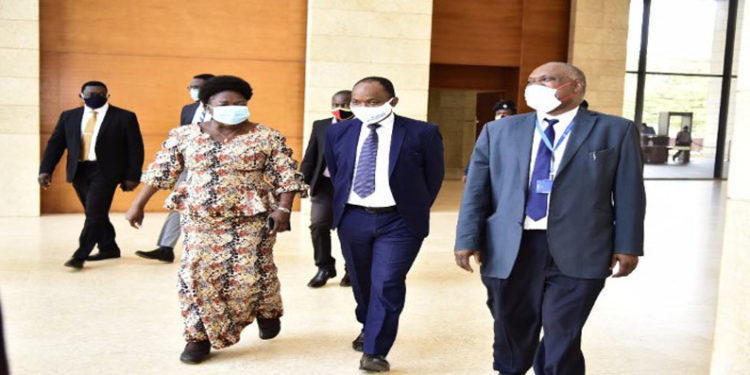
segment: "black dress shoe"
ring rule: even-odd
[[[363,354],[363,355],[360,361],[360,365],[359,369],[372,372],[386,372],[390,370],[390,365],[383,355],[371,355]]]
[[[327,280],[336,276],[336,272],[335,269],[330,269],[322,268],[318,270],[316,275],[312,278],[308,284],[309,287],[316,288],[324,286],[326,284]]]
[[[257,321],[259,329],[259,337],[264,340],[274,339],[279,333],[281,328],[280,318],[276,318],[268,319],[258,317]]]
[[[208,340],[193,342],[188,342],[180,356],[180,360],[184,363],[191,364],[198,364],[208,358],[210,351],[211,346]]]
[[[345,272],[345,274],[341,280],[339,284],[342,287],[350,287],[351,285],[351,281],[348,272]]]
[[[143,258],[157,260],[170,263],[174,262],[174,255],[173,248],[169,247],[160,247],[156,249],[151,251],[136,251],[135,254]]]
[[[363,348],[364,344],[363,342],[364,336],[364,332],[361,332],[355,339],[352,343],[352,347],[355,351],[359,352],[363,352]]]
[[[119,258],[121,257],[120,251],[110,251],[104,252],[100,250],[97,254],[91,255],[86,258],[87,261],[96,261],[108,259]]]
[[[84,260],[73,258],[71,258],[71,259],[64,263],[64,266],[73,268],[78,270],[82,269],[84,264]]]

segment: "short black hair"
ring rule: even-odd
[[[342,95],[346,95],[351,97],[352,91],[350,90],[341,90],[337,92],[332,96],[332,99],[337,96]]]
[[[192,77],[195,79],[197,79],[208,80],[215,77],[213,74],[205,73],[203,74],[199,74]]]
[[[359,80],[354,86],[355,88],[359,84],[365,82],[376,82],[380,84],[386,91],[390,95],[390,99],[396,96],[394,87],[392,83],[389,79],[383,77],[375,76],[370,76]]]
[[[496,103],[493,108],[493,111],[496,112],[500,110],[509,110],[515,114],[517,110],[515,102],[512,100],[501,100]]]
[[[253,94],[253,91],[249,83],[239,77],[228,75],[223,75],[217,76],[206,81],[201,88],[199,92],[199,100],[205,105],[212,96],[220,92],[227,91],[231,91],[236,92],[243,96],[246,100],[250,100]]]
[[[89,82],[85,82],[81,87],[81,92],[83,92],[87,86],[97,86],[102,87],[106,90],[108,91],[107,87],[103,82],[99,81],[87,81]]]

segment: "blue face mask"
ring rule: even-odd
[[[212,118],[216,121],[226,125],[236,125],[241,123],[247,120],[250,116],[250,112],[247,106],[238,105],[236,106],[228,106],[212,106],[213,111]]]

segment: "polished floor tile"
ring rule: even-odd
[[[123,259],[88,263],[81,273],[62,267],[74,248],[83,215],[49,215],[38,218],[0,218],[0,289],[12,374],[357,374],[359,354],[352,351],[350,343],[360,330],[353,315],[354,305],[350,289],[337,286],[340,276],[319,290],[305,287],[314,272],[307,217],[294,213],[293,232],[280,235],[275,250],[285,307],[282,332],[276,340],[259,341],[256,324],[246,328],[240,344],[215,352],[209,362],[196,366],[184,365],[177,360],[183,345],[176,291],[177,264],[156,263],[134,256],[135,249],[152,249],[165,214],[148,214],[143,230],[130,229],[120,213],[113,215]],[[723,183],[710,181],[648,181],[646,256],[635,273],[626,279],[608,280],[584,331],[584,349],[590,374],[708,374],[715,314],[718,267],[725,192]],[[408,279],[407,301],[396,343],[389,357],[394,374],[492,374],[491,363],[492,320],[485,306],[485,293],[478,275],[462,271],[453,264],[452,249],[461,183],[447,180],[432,216],[432,228]],[[338,247],[336,259],[342,262]]]

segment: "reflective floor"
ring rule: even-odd
[[[176,284],[177,264],[162,264],[135,257],[134,250],[152,248],[165,214],[149,214],[140,232],[127,226],[121,213],[112,217],[123,252],[122,259],[88,263],[82,272],[73,272],[61,265],[73,252],[83,215],[52,215],[39,218],[0,218],[0,289],[12,374],[357,374],[359,356],[349,345],[358,332],[351,289],[338,287],[339,276],[322,289],[312,290],[305,285],[315,272],[305,216],[293,215],[293,232],[281,235],[275,248],[285,307],[281,335],[272,341],[259,341],[255,324],[245,329],[240,344],[214,353],[209,361],[197,366],[184,365],[177,360],[182,347],[181,320],[177,305]],[[725,189],[723,183],[708,181],[648,181],[646,256],[632,277],[608,281],[585,328],[583,345],[590,374],[708,374],[714,320]],[[459,182],[447,181],[434,210],[431,232],[409,276],[407,301],[396,343],[389,357],[393,374],[493,374],[491,363],[492,321],[484,303],[484,292],[479,276],[459,270],[453,263],[452,248],[460,189]]]

